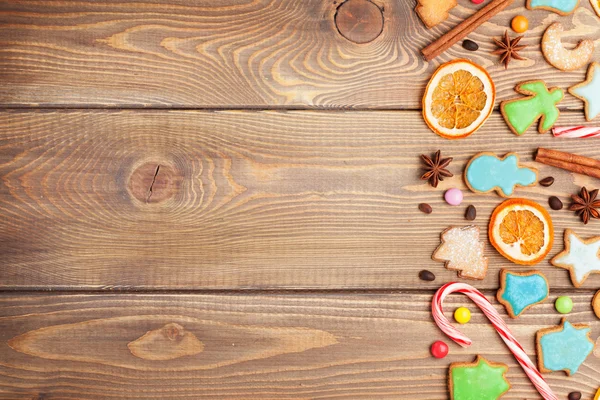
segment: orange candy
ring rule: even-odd
[[[511,26],[514,31],[518,33],[523,33],[527,31],[529,27],[529,22],[528,20],[525,16],[519,15],[517,16],[516,16],[512,19]]]

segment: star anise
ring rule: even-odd
[[[526,45],[517,45],[524,36],[519,36],[514,39],[510,39],[507,31],[505,31],[505,36],[502,40],[494,39],[494,41],[498,47],[498,49],[492,52],[492,54],[501,55],[500,62],[505,64],[505,69],[507,69],[509,62],[513,59],[522,60],[526,60],[517,53],[526,48]]]
[[[584,224],[588,224],[590,217],[596,219],[600,219],[600,212],[596,209],[600,207],[600,199],[596,200],[599,190],[597,189],[593,190],[589,192],[585,187],[582,187],[580,191],[579,195],[572,195],[571,197],[573,201],[569,208],[571,210],[576,212],[576,214],[580,216]]]
[[[421,177],[422,180],[428,180],[429,182],[434,188],[437,187],[439,182],[443,181],[444,177],[451,177],[454,175],[446,169],[450,163],[454,159],[451,157],[445,158],[441,158],[441,152],[439,149],[432,157],[422,154],[421,158],[425,165],[425,173]]]

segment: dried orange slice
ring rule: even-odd
[[[543,260],[552,248],[554,234],[552,221],[548,212],[537,203],[526,199],[510,199],[499,205],[494,211],[490,220],[488,232],[490,241],[499,253],[512,262],[524,265],[533,265]]]
[[[437,134],[448,139],[457,139],[467,137],[478,129],[487,119],[491,115],[494,105],[496,93],[494,84],[488,73],[481,67],[468,60],[459,59],[441,65],[433,74],[426,88],[422,102],[423,116],[428,126]]]
[[[590,2],[596,14],[600,17],[600,0],[590,0]]]

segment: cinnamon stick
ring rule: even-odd
[[[474,30],[482,24],[511,4],[514,0],[492,0],[485,6],[435,41],[423,49],[421,52],[426,61],[431,61]]]
[[[538,148],[537,153],[535,157],[535,161],[544,164],[567,170],[573,172],[582,174],[600,179],[600,161],[587,157],[559,151],[542,148]]]

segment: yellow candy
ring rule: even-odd
[[[599,388],[594,398],[594,400],[600,400],[600,390]]]
[[[461,307],[457,309],[456,309],[454,313],[454,319],[460,324],[465,324],[469,322],[471,318],[471,315],[470,310],[465,307]]]

